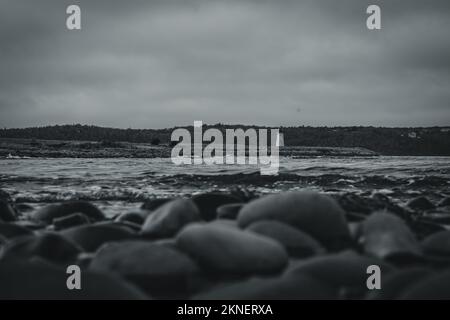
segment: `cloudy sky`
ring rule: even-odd
[[[117,1],[80,0],[0,0],[0,127],[20,127],[77,123],[126,128],[158,128],[192,124],[195,119],[208,123],[239,123],[277,126],[300,125],[332,125],[417,126],[450,125],[450,0],[416,0],[339,0],[240,0]],[[379,4],[382,10],[382,31],[369,31],[366,27],[366,9],[369,4]],[[66,7],[71,4],[79,4],[82,12],[82,31],[66,30]]]

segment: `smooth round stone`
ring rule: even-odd
[[[114,300],[123,299],[131,300],[148,298],[143,292],[134,286],[119,278],[105,273],[95,273],[83,270],[81,276],[81,290],[68,290],[66,284],[68,275],[65,268],[60,268],[38,262],[34,262],[19,260],[1,260],[0,265],[0,299],[46,299],[54,300],[65,299],[85,299],[89,300],[108,299]]]
[[[408,202],[407,205],[410,208],[414,210],[421,210],[419,211],[434,209],[435,207],[435,205],[427,198],[422,196],[413,199]]]
[[[16,219],[16,215],[13,209],[10,204],[3,200],[0,200],[0,221],[8,222],[15,221]]]
[[[44,233],[38,236],[27,236],[18,238],[10,242],[4,247],[3,254],[3,258],[17,258],[28,259],[34,257],[39,257],[55,263],[67,264],[74,261],[82,249],[77,246],[57,233]]]
[[[228,204],[220,206],[217,209],[217,218],[224,219],[228,219],[235,220],[237,217],[239,212],[243,205],[242,203],[231,203],[233,204]]]
[[[328,249],[340,249],[348,244],[350,240],[350,235],[344,211],[340,207],[331,197],[312,191],[302,191],[298,192],[288,192],[265,196],[246,204],[240,211],[238,217],[238,225],[243,229],[252,223],[262,220],[274,220],[282,222],[299,229],[312,236]]]
[[[59,218],[57,218],[53,219],[53,223],[55,230],[59,230],[66,229],[72,227],[88,224],[90,223],[90,221],[88,217],[82,213],[75,213],[70,215]]]
[[[422,241],[422,247],[425,253],[431,255],[448,257],[450,260],[450,231],[446,231],[441,231],[431,235]]]
[[[288,274],[306,274],[322,281],[327,284],[340,290],[342,295],[347,298],[353,298],[353,294],[359,297],[365,294],[369,291],[366,286],[366,282],[368,277],[367,271],[367,267],[371,265],[377,265],[381,268],[382,277],[388,274],[393,268],[385,262],[376,258],[369,257],[360,255],[352,251],[345,251],[340,253],[318,256],[304,260],[300,260],[292,264],[286,272]]]
[[[142,225],[148,215],[148,212],[143,211],[141,212],[127,212],[119,215],[115,220],[117,222],[129,222],[134,223],[140,225]]]
[[[371,290],[366,297],[367,299],[374,300],[392,300],[396,299],[400,296],[409,288],[422,279],[432,274],[432,272],[428,269],[420,267],[413,268],[396,270],[385,276],[381,275],[381,290]]]
[[[216,193],[204,193],[206,194],[201,194],[193,196],[192,199],[199,209],[201,216],[205,221],[209,221],[214,220],[217,216],[217,208],[224,205],[228,204],[242,202],[239,198],[228,194]]]
[[[127,241],[123,242],[105,244],[97,253],[91,262],[90,266],[90,270],[101,272],[108,271],[117,273],[139,286],[156,297],[183,297],[187,295],[189,277],[199,272],[199,270],[195,262],[185,254],[171,247],[152,243],[145,241]]]
[[[167,238],[175,235],[186,225],[193,222],[200,221],[200,213],[197,207],[193,201],[189,199],[176,199],[161,206],[150,215],[147,218],[141,229],[141,235],[147,238]]]
[[[194,300],[290,300],[313,299],[333,299],[337,297],[334,289],[308,275],[299,275],[295,276],[289,275],[273,278],[252,278],[248,280],[224,286],[220,286],[209,291],[201,293],[193,297]]]
[[[420,259],[422,252],[418,241],[413,233],[401,218],[386,212],[375,212],[368,217],[362,224],[362,236],[360,239],[366,253],[382,259],[387,259],[398,262],[408,262]]]
[[[399,299],[410,300],[450,300],[450,270],[447,270],[436,275],[425,277],[417,282],[406,290],[403,295],[400,296]]]
[[[253,223],[247,227],[247,230],[274,239],[283,245],[290,256],[300,258],[308,257],[314,255],[325,252],[324,248],[314,238],[298,229],[281,222],[268,220],[263,220]]]
[[[6,223],[0,222],[0,235],[1,235],[8,239],[28,235],[32,235],[33,233],[32,231],[24,227],[17,225],[14,223]]]
[[[272,239],[249,232],[244,231],[233,228],[211,223],[209,224],[191,224],[184,228],[176,237],[178,246],[205,267],[205,271],[215,273],[223,273],[239,275],[242,274],[262,274],[275,273],[281,271],[287,264],[288,256],[282,245]]]
[[[52,204],[44,207],[38,210],[33,216],[34,219],[44,221],[50,224],[55,218],[59,218],[70,215],[74,213],[82,213],[86,215],[91,221],[97,221],[105,219],[105,217],[101,211],[97,207],[90,203],[85,201],[70,201],[65,203],[57,204]]]
[[[117,226],[107,225],[103,225],[100,224],[96,225],[90,225],[75,227],[63,230],[61,233],[66,238],[82,247],[85,251],[92,252],[96,251],[100,246],[107,242],[124,240],[129,239],[135,238],[135,234],[125,228]]]

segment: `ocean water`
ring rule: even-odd
[[[404,202],[415,196],[424,195],[436,201],[445,196],[450,196],[450,157],[331,157],[297,158],[281,157],[280,162],[279,174],[275,176],[263,176],[256,165],[222,165],[218,166],[196,165],[175,166],[169,158],[141,159],[77,159],[71,158],[49,159],[0,159],[0,188],[7,192],[19,203],[24,203],[37,207],[50,203],[74,199],[92,200],[108,214],[137,209],[144,200],[159,197],[186,196],[211,190],[228,191],[238,189],[257,194],[278,192],[286,190],[312,189],[332,193],[351,192],[361,194],[376,192],[384,193],[398,202]]]

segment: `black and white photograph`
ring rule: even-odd
[[[205,318],[221,315],[277,315],[277,300],[450,300],[450,0],[177,0],[0,0],[0,300],[177,300],[171,315]],[[227,301],[217,308],[206,301]]]

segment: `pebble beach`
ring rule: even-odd
[[[315,191],[302,190],[265,195],[249,198],[243,193],[206,192],[189,197],[157,198],[146,200],[139,209],[107,217],[97,206],[87,201],[67,201],[49,204],[24,215],[6,191],[1,192],[0,221],[0,299],[13,299],[246,299],[450,299],[450,293],[450,198],[444,198],[437,202],[420,195],[403,206],[397,205],[385,195],[375,194],[365,197],[349,193],[334,196]],[[66,286],[66,267],[77,264],[81,270],[83,290],[68,290]],[[382,290],[370,290],[367,286],[367,268],[371,265],[380,266]]]

